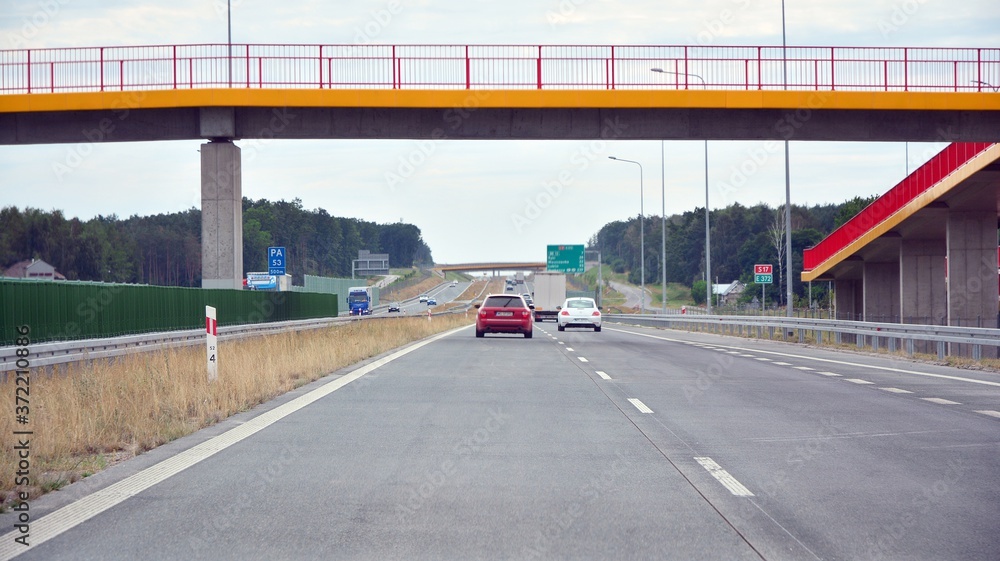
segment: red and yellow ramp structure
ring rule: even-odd
[[[816,245],[804,251],[802,279],[808,281],[833,281],[836,286],[836,311],[840,319],[981,327],[997,327],[1000,287],[998,280],[998,217],[1000,206],[1000,143],[953,143]]]

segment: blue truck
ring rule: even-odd
[[[372,295],[371,288],[366,286],[359,287],[349,287],[348,292],[347,303],[349,307],[350,315],[370,315],[372,312]]]

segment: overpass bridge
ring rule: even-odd
[[[203,286],[239,288],[242,270],[241,157],[235,139],[673,139],[993,142],[1000,136],[1000,49],[900,48],[553,45],[293,45],[213,44],[107,47],[0,51],[0,145],[201,139],[202,191]]]
[[[485,262],[481,263],[449,264],[437,264],[433,268],[442,272],[483,272],[481,271],[491,272],[495,275],[499,274],[499,271],[545,271],[547,267],[547,262]]]

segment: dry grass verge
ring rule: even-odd
[[[439,332],[470,323],[462,316],[444,315],[430,321],[417,317],[359,321],[328,329],[273,335],[220,344],[219,380],[211,385],[207,381],[204,347],[200,346],[128,355],[114,362],[98,361],[66,365],[49,374],[33,369],[30,380],[30,426],[15,424],[14,379],[1,384],[10,406],[0,407],[0,474],[14,474],[17,470],[13,430],[32,430],[30,485],[15,488],[10,477],[0,479],[0,508],[10,508],[15,491],[26,491],[30,499],[87,476],[113,464],[200,429],[255,406],[331,372]]]

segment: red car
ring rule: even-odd
[[[489,294],[481,305],[477,304],[478,311],[476,321],[476,337],[484,337],[485,333],[523,333],[525,338],[532,338],[532,308],[525,301],[521,295],[515,294]]]

